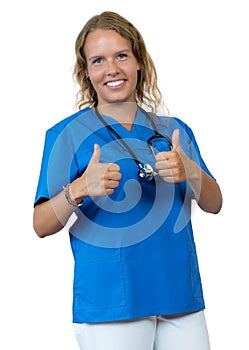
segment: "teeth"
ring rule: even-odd
[[[125,81],[123,80],[119,80],[121,81],[109,82],[108,81],[107,86],[115,87],[120,85]]]

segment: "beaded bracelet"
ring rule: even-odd
[[[63,186],[63,188],[67,202],[71,205],[75,207],[79,207],[82,206],[83,202],[83,200],[81,203],[77,204],[78,203],[74,200],[72,200],[69,192],[69,188],[70,184],[65,185],[67,186]]]

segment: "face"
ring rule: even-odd
[[[113,30],[103,30],[99,29],[87,35],[84,47],[84,51],[87,63],[87,69],[86,73],[90,80],[98,96],[98,106],[104,105],[117,102],[135,102],[135,96],[137,80],[137,72],[140,68],[131,48],[130,42]]]

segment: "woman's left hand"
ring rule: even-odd
[[[172,138],[172,143],[173,147],[171,151],[163,152],[158,153],[155,158],[156,160],[155,167],[157,168],[159,176],[161,176],[166,182],[173,183],[184,182],[187,178],[187,173],[186,169],[187,165],[190,160],[186,155],[183,150],[180,143],[179,133],[179,129],[175,129],[173,133]]]
[[[200,167],[200,166],[188,157],[184,152],[180,144],[179,131],[177,128],[173,133],[172,138],[172,143],[173,147],[171,151],[167,152],[161,152],[156,155],[156,163],[155,165],[158,171],[159,176],[161,176],[165,182],[174,183],[178,183],[187,180],[193,192],[193,196],[202,210],[212,213],[218,213],[222,206],[222,196],[220,188],[216,181],[204,171]]]

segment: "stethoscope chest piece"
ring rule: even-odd
[[[153,180],[154,176],[154,172],[153,167],[149,164],[143,164],[139,163],[139,170],[138,174],[139,178],[140,178],[149,182]]]

